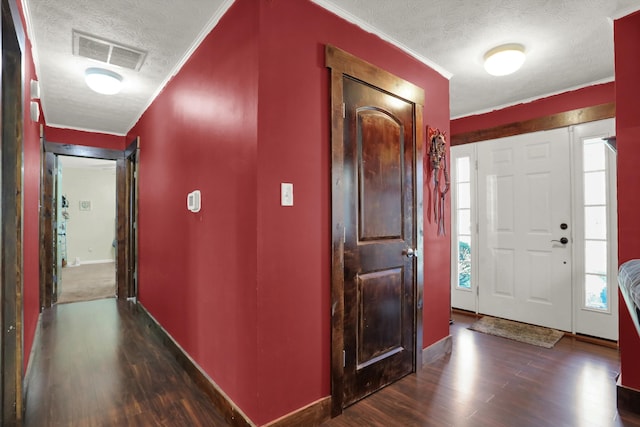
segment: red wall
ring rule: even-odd
[[[640,162],[640,119],[638,113],[638,99],[640,99],[640,57],[637,52],[640,41],[640,13],[636,13],[615,21],[614,31],[616,82],[616,131],[618,155],[617,160],[618,210],[618,251],[620,264],[634,258],[640,258],[640,193],[637,188],[640,181],[638,170]],[[625,305],[620,303],[619,340],[621,355],[622,385],[640,390],[640,337],[633,324]]]
[[[451,121],[451,133],[455,135],[463,133],[527,120],[547,116],[561,112],[607,103],[615,102],[615,84],[610,82],[563,93],[530,102],[483,114],[468,116]]]
[[[39,219],[40,177],[40,150],[39,125],[30,119],[30,79],[37,79],[31,51],[31,43],[26,39],[23,53],[24,105],[23,115],[24,119],[23,146],[24,151],[23,164],[23,319],[24,365],[26,369],[30,354],[39,315]],[[21,3],[17,2],[20,8]]]
[[[100,148],[119,150],[124,150],[130,141],[124,136],[120,136],[100,133],[61,128],[55,128],[46,126],[44,131],[45,141],[67,144],[88,146]]]
[[[449,97],[447,80],[423,64],[319,7],[307,2],[289,0],[262,2],[260,16],[260,67],[258,167],[258,302],[259,396],[271,396],[260,400],[260,421],[268,421],[330,393],[330,299],[331,247],[330,158],[329,73],[325,65],[324,46],[332,44],[424,88],[426,95],[424,122],[448,131]],[[449,335],[449,237],[436,237],[436,226],[426,222],[425,245],[428,261],[425,268],[424,345],[429,345]],[[287,209],[280,206],[280,182],[293,182],[295,206]],[[295,373],[284,378],[281,370],[271,368],[280,364],[287,359],[287,369]]]
[[[148,310],[239,407],[253,419],[258,417],[256,382],[257,374],[257,215],[257,178],[258,12],[254,1],[237,1],[145,113],[129,135],[141,137],[139,180],[139,299]],[[202,210],[196,214],[186,211],[186,194],[196,189],[202,192]]]
[[[425,123],[449,131],[448,80],[395,48],[305,0],[238,0],[129,134],[141,136],[140,193],[140,301],[255,423],[262,424],[330,394],[330,154],[329,73],[324,64],[324,44],[331,43],[426,89]],[[429,345],[449,335],[449,238],[436,236],[436,225],[425,221],[425,264],[424,345]],[[188,213],[184,206],[187,192],[197,188],[203,192],[203,210],[197,214]],[[295,207],[285,208],[279,206],[280,182],[294,182]]]

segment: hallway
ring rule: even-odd
[[[551,350],[467,330],[475,318],[454,313],[455,324],[450,328],[453,339],[453,353],[346,409],[343,415],[324,423],[325,427],[380,426],[507,426],[530,427],[583,426],[587,427],[640,426],[640,415],[620,415],[616,408],[615,378],[619,369],[619,358],[616,350],[565,337]],[[40,334],[26,395],[26,427],[69,426],[227,426],[208,398],[185,373],[165,347],[149,332],[134,304],[111,299],[62,304],[44,312]]]
[[[26,427],[62,426],[222,426],[226,425],[207,397],[185,373],[168,351],[143,325],[142,318],[133,304],[111,298],[92,301],[57,305],[43,313],[39,341],[33,345],[37,355],[32,361],[30,381],[26,386]]]

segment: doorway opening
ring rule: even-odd
[[[57,170],[55,174],[56,232],[57,245],[56,258],[55,298],[57,303],[79,302],[116,296],[115,262],[117,246],[116,233],[116,161],[65,156],[59,155],[56,160]]]
[[[121,299],[135,299],[137,291],[137,162],[139,158],[139,143],[137,138],[124,150],[103,149],[94,147],[57,143],[46,141],[43,134],[42,141],[44,155],[41,176],[41,212],[40,239],[42,248],[40,271],[40,297],[41,309],[51,307],[65,291],[65,269],[82,269],[83,265],[94,266],[83,270],[92,270],[106,281],[115,276],[115,292],[108,286],[99,287],[103,292]],[[74,168],[68,168],[72,178],[75,173],[77,180],[84,181],[78,188],[69,189],[69,194],[65,194],[65,181],[75,181],[67,178],[58,179],[60,158],[64,162],[92,164],[100,170],[90,184],[86,172],[73,172]],[[93,227],[81,223],[80,219],[89,219],[94,212],[99,223]],[[79,231],[77,226],[85,226],[85,232]],[[67,273],[67,288],[72,280]],[[86,239],[90,234],[99,240]],[[71,190],[77,195],[71,197]],[[61,303],[67,299],[63,295]],[[115,268],[113,277],[110,272]],[[101,296],[92,295],[91,299]],[[74,230],[78,235],[74,239]]]
[[[613,341],[617,341],[617,268],[615,161],[615,152],[608,149],[604,141],[614,133],[615,125],[612,118],[567,127],[512,136],[452,147],[453,190],[452,201],[452,268],[451,307]]]

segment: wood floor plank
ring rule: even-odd
[[[597,427],[620,426],[640,426],[640,416],[632,414],[619,414],[616,405],[616,378],[619,368],[619,355],[617,350],[565,337],[552,349],[546,349],[472,331],[467,328],[476,318],[454,313],[455,324],[450,329],[453,337],[453,350],[451,354],[429,365],[346,409],[342,415],[324,423],[323,427],[364,426],[466,426],[543,427],[574,426]]]
[[[612,426],[640,426],[640,415],[618,413],[616,405],[616,378],[619,367],[619,351],[565,337],[551,350],[467,330],[474,318],[455,313],[452,329],[453,352],[446,356],[346,409],[342,415],[324,423],[324,427],[463,426],[548,427],[565,426],[603,427]],[[43,313],[42,331],[33,362],[26,401],[26,427],[67,426],[225,426],[226,422],[156,337],[146,329],[132,303],[107,299],[59,305]]]
[[[132,303],[113,299],[61,304],[43,312],[41,340],[37,345],[27,393],[25,427],[73,426],[225,426],[225,422],[207,397],[186,374],[167,350],[143,325]]]

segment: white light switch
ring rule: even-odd
[[[199,212],[201,207],[201,194],[200,190],[195,190],[192,192],[187,194],[187,206],[188,210],[195,213],[195,212]]]
[[[281,206],[293,206],[293,184],[291,183],[281,183]]]

